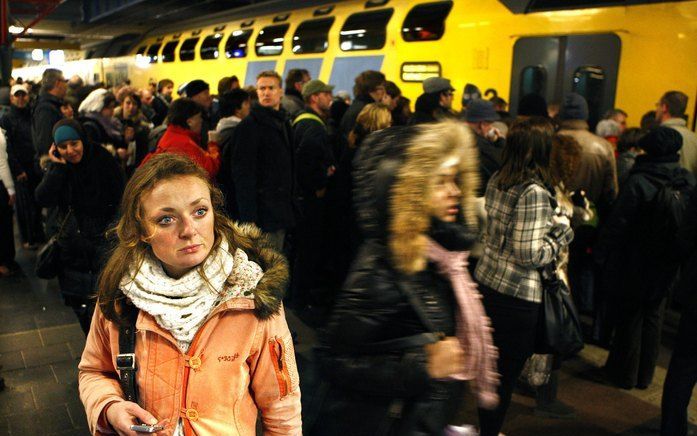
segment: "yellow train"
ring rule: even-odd
[[[421,81],[435,74],[449,78],[460,94],[467,83],[475,84],[481,89],[493,88],[510,101],[513,113],[520,96],[535,91],[551,102],[559,102],[563,95],[573,90],[587,96],[594,117],[612,107],[621,107],[629,113],[629,123],[637,125],[643,113],[654,108],[657,101],[666,90],[679,90],[690,96],[689,112],[693,128],[697,87],[697,1],[628,0],[612,2],[593,0],[540,0],[529,2],[514,0],[468,0],[446,1],[412,0],[349,0],[321,6],[296,9],[287,1],[288,11],[257,16],[237,14],[235,19],[211,19],[208,25],[189,29],[175,28],[171,32],[145,37],[130,56],[102,60],[93,67],[95,77],[111,82],[127,77],[138,86],[167,77],[177,85],[195,78],[204,79],[214,87],[222,76],[236,74],[244,84],[253,84],[257,72],[272,68],[284,75],[291,68],[307,68],[312,76],[336,85],[336,90],[351,90],[354,77],[364,69],[380,69],[412,99],[421,93]],[[619,3],[624,6],[583,7],[589,5]],[[563,9],[572,3],[582,8]]]

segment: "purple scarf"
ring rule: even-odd
[[[456,335],[465,353],[465,363],[462,373],[450,377],[457,380],[474,380],[474,385],[481,408],[492,409],[498,405],[498,397],[496,391],[498,385],[499,375],[496,369],[497,350],[493,343],[491,334],[492,328],[481,301],[481,296],[467,269],[469,252],[461,252],[449,251],[429,238],[427,249],[427,257],[437,265],[440,273],[449,278],[458,306],[458,310],[456,314]]]

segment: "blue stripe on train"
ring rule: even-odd
[[[248,62],[246,74],[244,82],[244,86],[256,85],[256,79],[257,75],[263,71],[270,70],[275,70],[277,61],[251,61]]]
[[[320,77],[319,76],[323,60],[322,58],[314,58],[310,59],[301,59],[287,60],[285,64],[285,70],[283,74],[284,80],[289,70],[294,69],[305,69],[309,72],[312,79],[316,79]]]
[[[355,77],[362,72],[366,70],[373,70],[380,71],[384,58],[383,54],[372,56],[340,57],[335,59],[330,77],[329,84],[335,85],[335,93],[342,90],[347,91],[352,95]]]

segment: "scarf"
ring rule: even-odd
[[[462,347],[465,351],[465,364],[462,373],[451,377],[458,380],[474,380],[480,406],[492,410],[498,403],[498,397],[496,391],[499,376],[496,369],[497,350],[493,343],[491,332],[491,323],[485,312],[479,293],[467,270],[469,251],[449,251],[429,238],[427,250],[428,259],[436,264],[441,274],[449,278],[459,307],[456,313],[456,335]]]
[[[160,261],[153,256],[148,256],[136,271],[134,264],[129,274],[121,280],[121,290],[132,301],[135,306],[153,316],[158,324],[173,335],[182,351],[186,352],[195,334],[217,305],[232,298],[254,298],[253,290],[263,275],[263,271],[259,265],[249,260],[245,252],[238,248],[232,255],[228,250],[229,246],[227,241],[223,240],[218,248],[207,257],[203,264],[203,275],[197,267],[178,279],[170,278],[165,272]]]

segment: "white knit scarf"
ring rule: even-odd
[[[250,261],[244,251],[237,249],[233,256],[229,251],[228,241],[224,239],[218,248],[208,256],[203,265],[204,278],[198,268],[194,268],[179,279],[170,278],[165,272],[160,261],[153,256],[148,256],[136,272],[137,265],[133,265],[129,274],[122,279],[120,286],[126,297],[130,299],[135,306],[153,316],[158,324],[173,335],[182,351],[186,352],[195,334],[214,308],[220,303],[232,298],[254,298],[253,290],[263,275],[262,268],[254,262]]]

